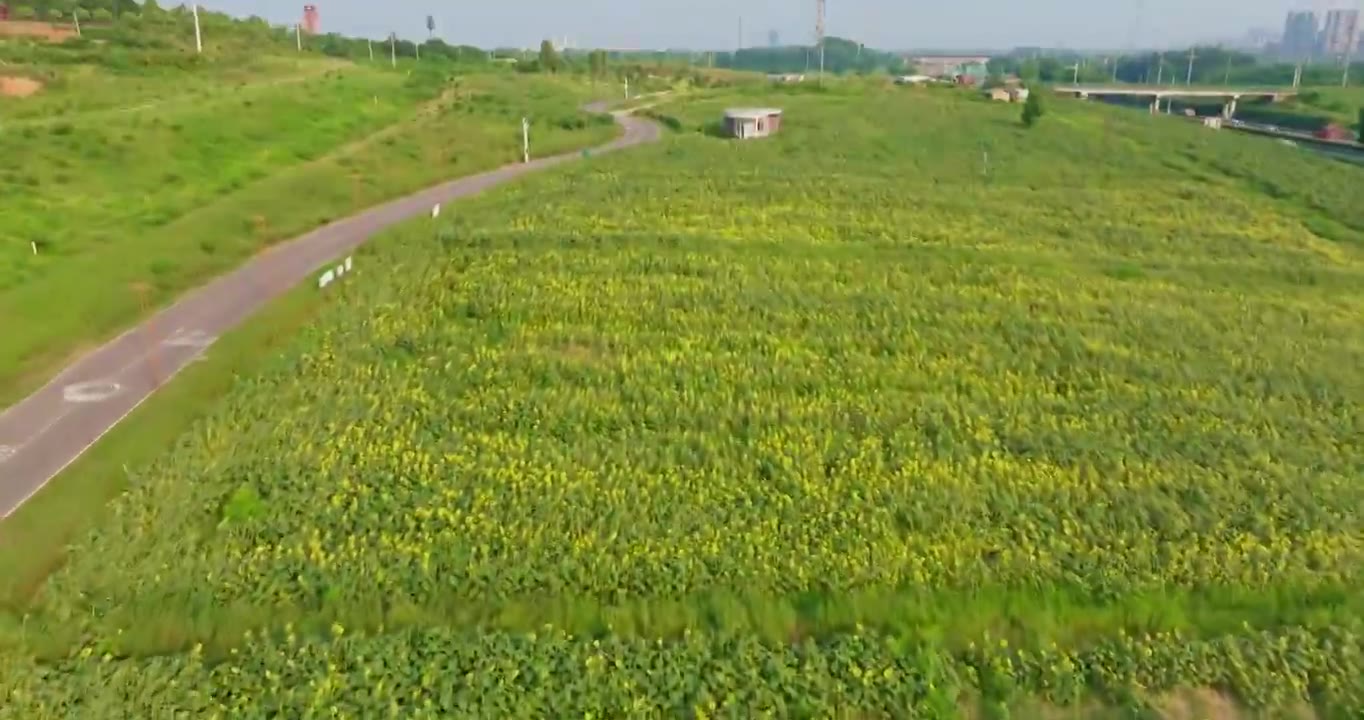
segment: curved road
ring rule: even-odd
[[[198,289],[64,369],[44,387],[0,414],[0,519],[10,515],[184,367],[196,360],[217,337],[239,324],[271,300],[318,273],[375,234],[406,219],[429,213],[434,205],[469,196],[528,173],[558,165],[580,155],[574,152],[509,166],[455,180],[376,207],[269,248],[240,267]],[[602,153],[656,140],[660,129],[652,122],[620,112],[612,114],[625,131],[618,139],[593,151]],[[596,113],[604,110],[604,102],[585,108]]]

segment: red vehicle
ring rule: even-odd
[[[1312,133],[1315,137],[1326,140],[1350,142],[1355,139],[1352,131],[1336,123],[1332,123]]]

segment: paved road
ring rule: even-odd
[[[433,205],[468,196],[526,174],[571,160],[580,153],[570,153],[503,168],[449,182],[328,225],[263,252],[238,269],[207,284],[66,368],[43,388],[0,414],[0,518],[6,518],[184,367],[198,359],[217,337],[240,323],[270,301],[305,280],[313,280],[318,273],[380,231],[409,218],[430,213]],[[660,130],[653,122],[621,114],[614,115],[625,132],[614,141],[593,151],[597,154],[655,140]],[[602,103],[587,108],[601,112]]]

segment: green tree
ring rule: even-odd
[[[1364,107],[1360,107],[1359,112],[1357,129],[1357,139],[1360,143],[1364,143]]]
[[[106,8],[96,8],[92,14],[92,19],[99,22],[108,22],[113,20],[113,14],[111,10]]]
[[[1045,113],[1041,98],[1041,93],[1034,87],[1029,93],[1023,107],[1021,119],[1025,127],[1033,127]]]
[[[30,6],[18,6],[13,10],[13,15],[16,20],[31,20],[35,19],[37,14],[34,8]]]
[[[591,51],[588,57],[589,68],[591,77],[597,79],[605,76],[608,64],[606,51],[600,49]]]
[[[539,66],[543,72],[557,72],[560,64],[560,59],[558,54],[550,40],[544,40],[540,46],[539,57]]]

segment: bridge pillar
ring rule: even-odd
[[[1156,95],[1153,99],[1152,104],[1150,110],[1151,114],[1159,114],[1160,104],[1160,97]]]
[[[1235,117],[1234,116],[1237,108],[1237,102],[1238,98],[1232,97],[1223,108],[1223,118],[1229,120]]]

